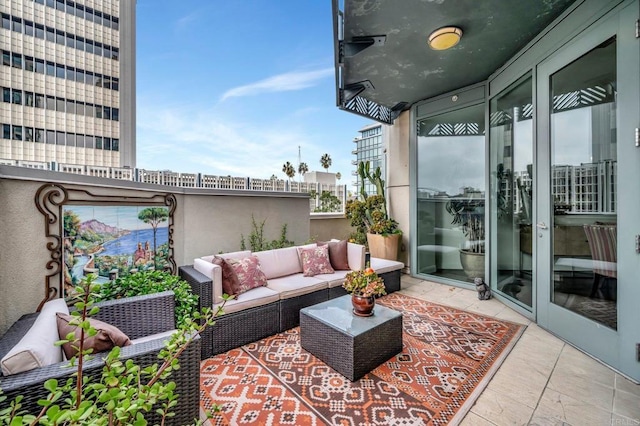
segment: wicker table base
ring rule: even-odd
[[[402,315],[398,312],[377,304],[372,317],[358,317],[352,313],[351,296],[347,295],[300,310],[300,341],[302,347],[351,381],[356,381],[376,367],[402,351]]]

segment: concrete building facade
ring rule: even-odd
[[[135,1],[131,0],[14,0],[0,3],[2,25],[0,29],[0,49],[2,53],[0,120],[0,159],[10,160],[48,162],[111,167],[135,167]]]

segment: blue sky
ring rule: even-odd
[[[372,121],[338,109],[335,105],[335,83],[333,65],[332,13],[330,0],[227,0],[137,0],[137,166],[146,169],[268,178],[273,174],[285,179],[281,170],[284,162],[289,161],[297,167],[299,145],[302,157],[312,171],[322,169],[318,159],[326,152],[333,158],[329,172],[341,172],[343,184],[351,184],[353,139],[361,127]]]

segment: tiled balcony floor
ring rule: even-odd
[[[485,425],[571,425],[575,426],[596,425],[640,425],[640,387],[612,370],[549,333],[497,300],[479,301],[475,291],[434,283],[403,275],[401,292],[422,299],[528,325],[526,330],[461,424],[466,426]]]

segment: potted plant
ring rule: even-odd
[[[355,242],[367,246],[372,257],[396,260],[398,253],[399,242],[402,234],[397,222],[387,214],[387,205],[384,190],[384,181],[381,176],[380,166],[371,172],[369,162],[361,162],[358,167],[361,184],[359,199],[349,200],[346,206],[346,216],[351,222],[351,226],[355,228],[355,232],[350,237]],[[376,185],[377,195],[368,195],[365,188],[365,179]]]
[[[351,271],[346,275],[343,287],[346,291],[352,295],[353,314],[360,316],[369,316],[373,315],[373,309],[375,305],[375,296],[385,295],[386,293],[384,282],[370,266],[365,269],[358,271]]]
[[[463,233],[467,239],[464,247],[460,249],[460,258],[463,269],[469,278],[484,278],[485,272],[485,262],[484,258],[485,250],[484,202],[482,198],[458,198],[449,200],[446,206],[447,212],[453,216],[451,225],[460,225]]]

